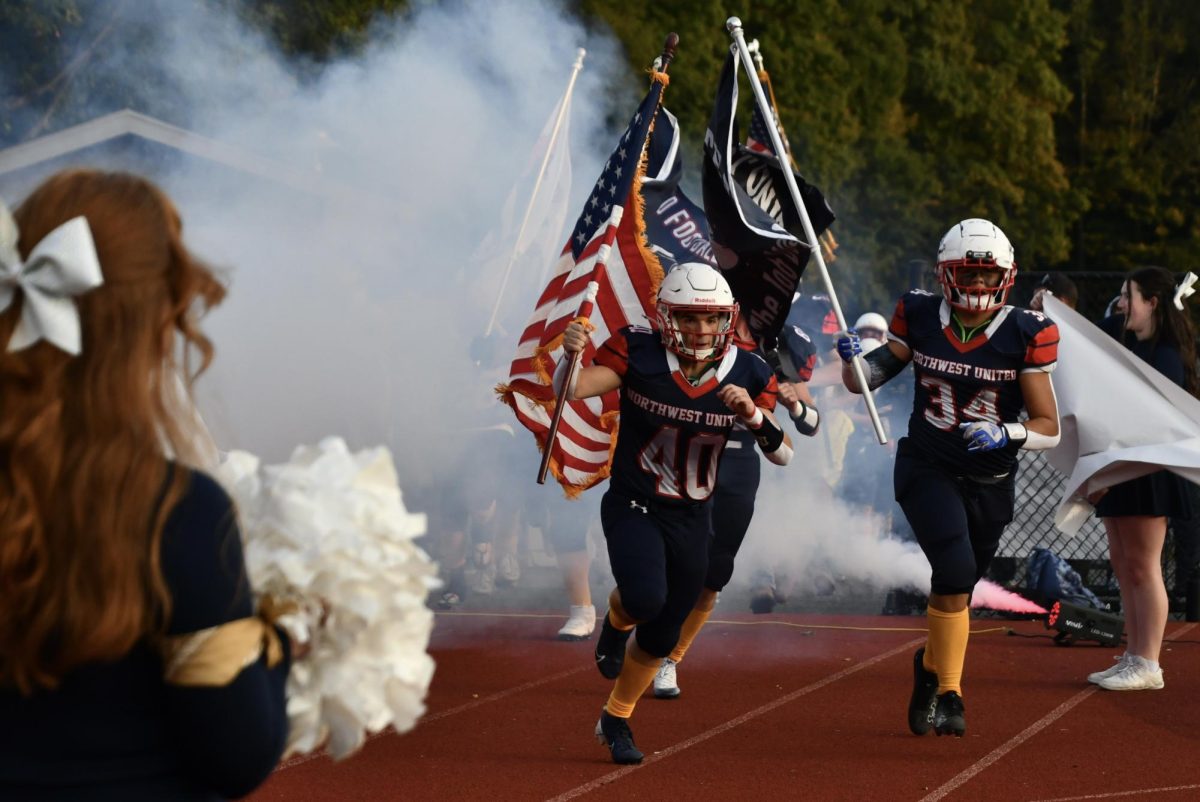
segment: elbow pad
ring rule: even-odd
[[[895,356],[889,347],[885,346],[877,348],[863,356],[867,382],[870,389],[874,390],[896,376],[906,367],[907,363]]]
[[[1053,448],[1059,444],[1061,437],[1061,426],[1059,434],[1047,435],[1028,430],[1022,423],[1004,423],[1003,427],[1007,432],[1010,442],[1018,445],[1019,449],[1030,450],[1044,450]]]
[[[803,400],[798,399],[789,411],[790,416],[800,434],[810,437],[816,435],[820,422],[820,417],[817,408],[808,406]]]

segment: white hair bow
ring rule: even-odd
[[[1189,271],[1180,283],[1176,288],[1173,299],[1174,306],[1180,311],[1184,310],[1183,300],[1196,292],[1193,286],[1198,280],[1197,275]]]
[[[81,352],[81,327],[78,309],[73,297],[101,285],[103,277],[90,228],[84,216],[76,217],[54,229],[36,245],[26,261],[22,262],[17,248],[18,236],[16,226],[6,208],[0,202],[0,312],[6,310],[14,300],[16,288],[20,288],[24,294],[21,317],[7,346],[9,352],[21,350],[43,339],[74,356]]]

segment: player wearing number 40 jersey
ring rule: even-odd
[[[914,685],[907,714],[912,732],[963,735],[966,728],[961,683],[969,630],[968,601],[975,584],[986,572],[1006,525],[1012,520],[1017,450],[1052,448],[1059,440],[1058,412],[1050,377],[1057,360],[1058,327],[1041,313],[1004,305],[1017,270],[1012,246],[1001,230],[986,220],[967,219],[953,227],[942,239],[938,255],[938,276],[943,292],[941,297],[916,290],[901,297],[889,329],[889,343],[864,356],[868,384],[873,388],[896,376],[911,360],[917,384],[907,438],[899,440],[895,465],[895,494],[931,566],[927,643],[914,656]],[[846,361],[862,351],[851,331],[837,341],[838,354]],[[848,363],[842,371],[846,388],[860,391]],[[1023,408],[1029,418],[1018,421]]]
[[[613,334],[597,351],[592,365],[579,370],[574,387],[567,387],[568,398],[585,398],[620,389],[620,429],[610,475],[610,486],[602,500],[601,518],[616,586],[596,645],[596,661],[601,674],[616,681],[595,730],[618,764],[642,762],[627,723],[636,703],[652,681],[662,659],[675,647],[682,625],[699,596],[705,578],[711,529],[710,504],[722,452],[735,421],[743,420],[770,461],[783,465],[791,458],[791,442],[772,415],[778,388],[772,371],[762,358],[730,345],[739,311],[725,280],[715,269],[701,263],[680,264],[664,277],[657,299],[657,331],[631,326]],[[572,322],[564,334],[563,347],[568,357],[585,349],[588,337],[580,322]],[[566,379],[565,358],[555,376],[556,390]]]

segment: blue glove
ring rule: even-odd
[[[968,448],[968,452],[986,452],[1004,447],[1009,441],[1008,431],[1001,425],[989,422],[976,421],[960,424],[959,428],[963,430],[963,437],[971,442]]]
[[[855,329],[849,329],[846,333],[837,339],[836,344],[836,349],[840,358],[846,363],[850,363],[854,356],[858,356],[862,354],[862,350],[860,338]]]

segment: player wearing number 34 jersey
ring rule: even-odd
[[[593,364],[579,371],[575,386],[566,386],[567,397],[584,398],[620,389],[620,427],[608,487],[601,504],[601,518],[616,589],[612,592],[594,655],[601,674],[616,682],[594,731],[618,764],[640,763],[643,755],[634,744],[628,722],[637,701],[651,683],[661,661],[675,647],[683,623],[699,597],[705,577],[712,530],[710,508],[722,451],[735,421],[743,421],[769,460],[782,465],[790,461],[791,443],[772,415],[777,388],[773,372],[762,358],[731,345],[739,309],[723,276],[707,264],[681,263],[664,277],[657,298],[657,331],[637,327],[618,330],[596,352]],[[588,339],[580,322],[571,323],[564,332],[563,349],[569,355],[583,351]],[[555,378],[556,388],[571,380],[563,359]]]
[[[916,385],[908,436],[899,440],[895,461],[894,492],[931,567],[927,644],[914,654],[914,683],[908,711],[908,725],[914,734],[964,735],[965,717],[961,683],[969,633],[968,601],[976,582],[985,575],[1005,527],[1013,518],[1017,450],[1053,448],[1059,437],[1058,413],[1050,375],[1057,361],[1058,327],[1040,313],[1005,305],[1017,269],[1012,245],[1002,231],[988,220],[968,219],[951,228],[939,244],[938,273],[942,296],[914,290],[901,297],[889,329],[889,343],[863,356],[869,385],[873,388],[898,375],[908,362],[913,363]],[[852,331],[838,340],[838,353],[846,361],[862,352]],[[846,387],[858,393],[857,381],[848,364],[842,374]]]

